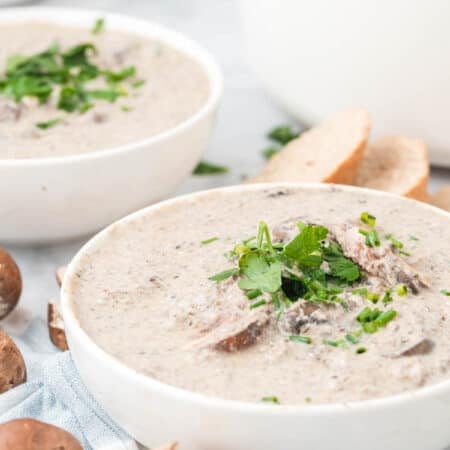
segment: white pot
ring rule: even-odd
[[[90,260],[86,256],[102,248],[110,232],[107,228],[86,244],[73,259],[67,270],[61,292],[62,310],[69,346],[80,375],[90,391],[115,421],[139,441],[152,448],[163,442],[174,440],[180,440],[180,450],[354,450],[445,450],[450,443],[450,380],[437,384],[402,394],[375,400],[335,404],[287,406],[238,402],[205,396],[168,385],[132,370],[100,348],[81,327],[74,311],[70,283],[83,268],[83,264]],[[205,191],[176,198],[151,206],[152,210],[184,202],[191,202],[212,192]],[[407,199],[398,199],[423,212],[444,215],[450,220],[450,214],[428,205]],[[221,188],[220,193],[266,189],[274,185],[255,184]],[[393,194],[341,185],[339,189],[363,192],[372,197],[390,198]],[[331,185],[283,183],[280,188],[300,186],[327,191]],[[147,214],[148,208],[125,218],[121,222],[133,221]]]
[[[375,134],[404,133],[424,139],[429,146],[433,163],[450,166],[450,28],[450,2],[446,0],[365,0],[240,0],[249,60],[269,92],[292,113],[304,121],[314,123],[340,109],[350,106],[362,106],[372,113]]]
[[[209,97],[203,107],[194,115],[177,126],[155,136],[119,147],[82,154],[58,157],[9,160],[0,160],[0,242],[40,242],[60,240],[93,232],[128,213],[166,197],[194,168],[208,142],[214,123],[215,115],[222,93],[222,78],[220,70],[212,56],[196,44],[178,33],[150,22],[126,16],[98,11],[57,8],[12,8],[0,11],[0,24],[31,20],[89,27],[100,17],[105,17],[109,28],[127,31],[158,39],[188,54],[205,68],[211,87]]]

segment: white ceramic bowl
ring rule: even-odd
[[[450,60],[442,56],[450,53],[450,28],[448,24],[450,4],[447,0],[379,0],[371,2],[356,0],[283,0],[240,0],[248,56],[251,64],[271,94],[294,115],[308,123],[316,123],[338,110],[350,106],[363,106],[373,114],[374,134],[406,133],[425,140],[429,146],[431,160],[436,164],[450,166],[450,134],[448,130],[448,121],[450,98]]]
[[[215,115],[222,92],[222,75],[213,57],[195,43],[180,34],[150,22],[126,16],[98,11],[57,8],[12,8],[0,10],[0,24],[27,20],[46,21],[59,24],[90,27],[98,17],[105,17],[109,28],[127,31],[158,39],[188,54],[204,68],[210,81],[210,95],[201,109],[191,117],[177,126],[157,135],[118,147],[83,154],[58,157],[9,160],[0,160],[0,242],[39,242],[60,240],[96,231],[122,216],[164,198],[192,171],[205,148],[214,124]]]
[[[450,380],[404,394],[374,400],[344,404],[290,406],[253,404],[208,397],[170,386],[135,372],[101,349],[81,328],[72,308],[67,286],[79,267],[84,255],[101,246],[108,228],[85,245],[68,267],[62,289],[62,309],[69,346],[82,378],[90,391],[111,416],[135,438],[151,448],[169,440],[180,440],[182,450],[277,450],[348,450],[353,449],[376,450],[445,450],[450,443]],[[164,205],[181,202],[205,195],[201,192],[169,200],[149,207],[154,210]],[[450,217],[447,213],[416,201],[403,199],[415,207],[422,208],[425,215],[430,211]],[[269,185],[238,186],[219,189],[224,192],[259,189],[266,189]],[[393,195],[349,186],[338,189],[365,191],[367,195],[380,197]],[[145,214],[150,209],[145,209],[121,220],[125,222],[136,219]],[[307,185],[315,189],[329,189],[329,185]],[[294,184],[279,184],[280,188],[297,186]]]

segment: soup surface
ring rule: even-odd
[[[114,225],[79,262],[77,271],[65,287],[83,329],[103,349],[131,368],[168,384],[211,396],[251,402],[267,401],[289,404],[348,402],[396,394],[441,381],[450,375],[450,291],[450,221],[447,215],[412,201],[363,191],[327,186],[316,188],[281,186],[268,188],[262,186],[211,192],[171,202],[149,210],[142,216]]]
[[[69,112],[59,106],[60,91],[64,86],[76,89],[75,98],[79,92],[79,83],[70,80],[53,87],[53,91],[49,98],[42,102],[34,95],[25,95],[18,101],[11,93],[9,87],[0,94],[0,159],[50,157],[108,149],[158,134],[181,123],[197,112],[205,103],[209,94],[209,81],[202,67],[187,55],[158,41],[129,33],[109,29],[106,22],[104,31],[94,34],[88,29],[64,27],[48,23],[27,22],[11,25],[0,25],[0,78],[5,79],[7,68],[17,55],[26,56],[35,55],[57,46],[62,54],[81,44],[91,44],[96,49],[88,48],[89,63],[97,67],[101,75],[104,71],[114,72],[113,83],[102,75],[85,82],[83,86],[85,92],[90,92],[79,106],[65,105],[66,109],[75,109]],[[31,93],[30,84],[37,82],[35,73],[11,87],[13,91],[27,88]],[[71,67],[71,76],[80,68]]]

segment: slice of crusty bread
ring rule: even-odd
[[[440,208],[450,212],[450,186],[444,186],[444,187],[437,191],[436,193],[430,194],[429,199],[429,203]]]
[[[273,156],[258,175],[248,180],[250,182],[294,181],[315,182],[330,182],[346,184],[351,184],[354,180],[356,172],[362,158],[370,130],[370,118],[367,111],[360,109],[342,111],[319,125],[305,132],[285,146],[279,153]]]
[[[366,148],[364,157],[357,174],[355,184],[359,186],[386,191],[421,200],[427,200],[427,188],[429,173],[429,165],[426,146],[423,141],[403,136],[385,136],[370,144]]]

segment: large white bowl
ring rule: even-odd
[[[111,416],[135,438],[151,448],[169,440],[180,440],[182,450],[349,450],[353,449],[376,450],[445,450],[450,443],[450,380],[403,394],[374,400],[341,404],[291,406],[253,404],[208,397],[170,386],[132,370],[104,351],[82,330],[73,310],[68,289],[69,284],[79,268],[84,256],[100,246],[108,232],[107,228],[85,245],[69,265],[62,288],[62,309],[69,346],[82,378],[90,391]],[[201,192],[159,203],[125,218],[121,222],[137,219],[151,209],[156,210],[165,205],[188,201],[205,195]],[[411,200],[403,199],[414,207],[423,209],[423,213],[445,214],[450,219],[450,215],[433,207]],[[269,186],[264,184],[221,188],[222,192],[265,189]],[[351,187],[338,187],[350,191],[358,190],[374,197],[392,195],[366,189]],[[311,185],[305,185],[313,189],[329,189],[329,185]],[[297,184],[280,184],[279,188],[301,186]]]
[[[368,2],[357,0],[240,0],[248,56],[251,64],[271,94],[292,113],[308,123],[318,122],[338,110],[350,106],[366,107],[372,114],[375,134],[390,134],[407,133],[425,140],[430,148],[430,158],[433,163],[450,167],[450,134],[448,130],[450,95],[450,59],[443,56],[450,53],[450,28],[448,24],[450,4],[447,0],[380,0]]]
[[[105,17],[109,28],[131,32],[160,40],[188,54],[204,68],[210,81],[210,95],[201,109],[191,117],[177,126],[157,135],[118,147],[83,154],[58,157],[9,160],[0,160],[0,242],[38,242],[59,240],[94,232],[122,216],[164,198],[192,171],[205,148],[214,124],[215,115],[222,92],[222,75],[213,57],[195,43],[178,33],[150,22],[126,16],[99,11],[58,8],[12,8],[0,11],[0,24],[28,20],[45,21],[60,24],[91,27],[97,17]]]

